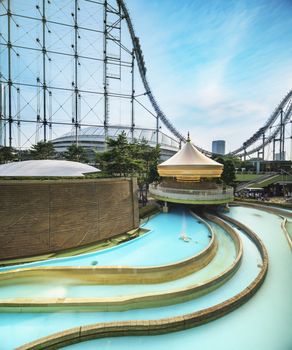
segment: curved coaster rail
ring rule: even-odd
[[[287,94],[276,108],[272,114],[266,122],[263,127],[259,128],[255,134],[251,136],[248,140],[245,141],[241,147],[229,153],[229,154],[241,156],[250,155],[260,150],[268,144],[280,133],[282,125],[280,123],[269,137],[265,138],[264,142],[260,145],[248,151],[245,150],[259,140],[264,136],[265,132],[273,125],[276,120],[281,114],[285,106],[287,106],[282,123],[284,124],[288,122],[291,117],[292,111],[292,90],[287,93]],[[240,153],[243,151],[245,151],[244,153]]]
[[[117,0],[117,3],[121,8],[128,27],[137,61],[140,75],[147,95],[154,109],[157,116],[164,124],[170,132],[178,138],[181,142],[186,142],[186,138],[178,131],[166,116],[160,107],[156,99],[153,94],[146,76],[146,71],[147,71],[142,51],[139,40],[135,33],[134,27],[127,7],[124,0]],[[200,151],[211,156],[211,152],[197,146],[196,146]]]
[[[166,116],[162,110],[153,94],[146,76],[146,67],[139,39],[136,34],[134,28],[129,12],[124,0],[116,0],[118,5],[121,8],[128,27],[137,61],[140,75],[147,95],[158,117],[164,124],[172,134],[176,136],[181,142],[186,142],[186,138],[178,131]],[[265,123],[263,127],[259,128],[253,135],[242,144],[242,146],[229,153],[231,155],[243,156],[252,154],[262,149],[274,139],[281,131],[281,125],[278,125],[269,137],[265,138],[264,142],[260,145],[248,151],[245,150],[254,144],[264,136],[267,131],[275,122],[280,116],[285,106],[288,107],[284,115],[283,122],[284,124],[288,122],[292,113],[292,89],[285,96]],[[197,146],[196,146],[200,151],[210,156],[212,155],[212,152],[206,150]]]

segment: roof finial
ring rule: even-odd
[[[188,131],[187,142],[190,142],[190,136]]]

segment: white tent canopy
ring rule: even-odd
[[[206,156],[197,149],[195,147],[191,142],[187,142],[182,148],[180,151],[179,151],[173,156],[164,162],[159,165],[160,167],[167,166],[189,166],[193,165],[200,166],[217,166],[222,167],[222,164],[219,163]]]
[[[223,165],[209,158],[200,152],[188,139],[187,143],[173,156],[164,162],[158,165],[158,171],[160,176],[169,177],[175,177],[179,181],[198,181],[202,178],[213,178],[220,177],[223,170]]]
[[[26,161],[16,162],[0,165],[0,176],[15,177],[44,177],[42,176],[55,177],[60,176],[69,177],[84,176],[84,174],[91,173],[99,172],[100,170],[92,166],[85,164],[77,162],[62,160],[30,160]]]

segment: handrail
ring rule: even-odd
[[[233,189],[232,187],[228,187],[225,189],[222,188],[214,189],[197,190],[193,189],[183,189],[168,187],[164,187],[159,185],[157,186],[151,184],[149,187],[150,190],[156,190],[169,193],[187,194],[202,195],[208,195],[227,194],[233,194]]]

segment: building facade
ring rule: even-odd
[[[125,132],[128,142],[130,142],[134,139],[139,141],[146,140],[151,147],[155,147],[159,143],[161,152],[161,160],[164,161],[176,153],[179,149],[179,142],[163,132],[159,131],[158,136],[155,129],[134,127],[136,128],[132,131],[131,127],[121,126],[111,127],[108,128],[107,138],[116,139],[121,132]],[[95,152],[101,152],[105,150],[106,146],[106,137],[103,127],[86,127],[88,128],[83,128],[79,131],[78,144],[87,150],[89,158],[95,159]],[[65,152],[70,145],[76,142],[74,130],[73,131],[51,141],[53,142],[56,151],[59,153]]]
[[[223,155],[225,154],[225,140],[216,140],[212,141],[212,153]]]

